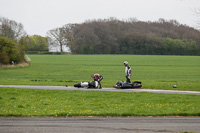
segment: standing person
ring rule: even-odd
[[[93,81],[98,81],[99,85],[100,85],[99,88],[100,89],[102,89],[101,82],[100,82],[103,78],[103,76],[99,74],[95,74],[90,76],[95,80]]]
[[[131,77],[131,69],[130,64],[129,66],[127,61],[126,60],[123,64],[125,65],[125,73],[126,81],[127,83],[131,83],[130,79]]]

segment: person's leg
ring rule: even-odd
[[[99,82],[99,86],[100,84],[99,89],[103,89],[102,88],[100,81]]]
[[[130,78],[128,77],[126,77],[126,81],[127,83],[131,83]]]

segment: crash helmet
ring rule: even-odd
[[[126,61],[122,64],[127,65],[129,63]]]

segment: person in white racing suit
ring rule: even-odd
[[[131,77],[131,66],[127,64],[129,63],[126,61],[123,63],[125,66],[125,73],[126,81],[127,83],[131,83],[130,79]]]

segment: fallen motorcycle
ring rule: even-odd
[[[74,84],[74,87],[81,88],[89,88],[98,89],[98,82],[96,81],[91,81],[87,82],[81,82],[77,84]]]
[[[142,83],[139,81],[135,81],[131,83],[128,83],[123,81],[119,81],[112,87],[119,89],[128,89],[141,88],[142,87]]]

